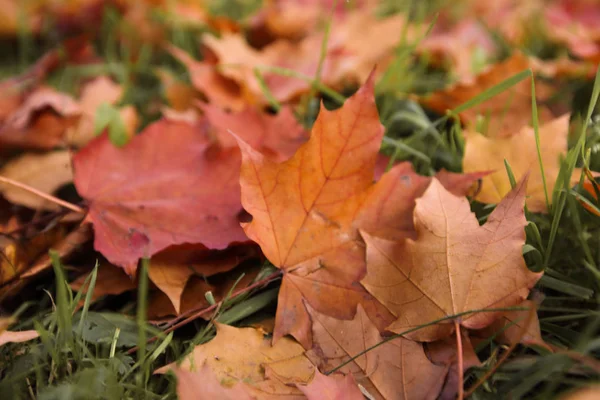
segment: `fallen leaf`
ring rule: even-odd
[[[398,319],[387,328],[397,334],[441,318],[468,311],[511,306],[518,304],[527,297],[529,290],[543,274],[528,271],[522,255],[522,247],[525,243],[525,218],[523,209],[526,179],[522,180],[498,205],[484,225],[480,227],[475,215],[471,213],[468,200],[451,194],[435,178],[425,193],[417,202],[414,213],[415,223],[418,236],[416,240],[391,241],[363,234],[367,247],[367,274],[361,282],[366,289],[389,309]],[[450,334],[454,324],[449,320],[414,332],[406,336],[423,341],[434,341]],[[464,328],[477,329],[490,325],[498,315],[498,312],[485,312],[461,316],[457,320]]]
[[[600,61],[600,30],[597,25],[597,22],[600,17],[600,10],[595,2],[588,1],[570,2],[559,0],[545,7],[544,12],[547,24],[547,33],[549,37],[558,42],[566,44],[569,49],[575,56],[596,62]]]
[[[274,334],[275,341],[289,332],[306,347],[310,347],[310,320],[306,312],[302,298],[320,312],[342,319],[352,319],[357,305],[361,302],[377,326],[383,329],[390,321],[391,317],[358,283],[365,271],[364,246],[358,234],[359,229],[396,238],[412,236],[414,232],[412,213],[415,199],[423,193],[431,178],[416,175],[408,163],[397,164],[373,186],[373,180],[383,128],[380,123],[373,97],[373,78],[340,108],[332,112],[322,107],[312,131],[311,139],[299,149],[291,159],[278,163],[263,156],[238,138],[243,156],[241,175],[242,203],[254,219],[243,227],[249,237],[259,244],[266,257],[276,266],[284,271]],[[447,182],[464,187],[463,177],[452,176]],[[481,174],[474,174],[469,177],[474,182]]]
[[[254,398],[244,390],[243,383],[238,382],[229,387],[222,386],[215,373],[208,364],[204,364],[198,371],[189,371],[183,368],[176,367],[172,369],[177,379],[177,395],[180,400],[211,400],[215,399],[232,400],[251,400]]]
[[[82,117],[77,126],[68,137],[69,143],[82,148],[96,136],[95,127],[94,125],[97,117],[97,109],[104,103],[111,105],[117,104],[122,98],[124,91],[122,87],[105,76],[100,76],[84,85],[80,97],[80,106],[82,110]],[[137,114],[133,106],[127,106],[120,109],[121,118],[124,120],[126,129],[129,137],[134,135],[137,124]]]
[[[565,395],[560,397],[560,400],[596,400],[600,395],[600,385],[593,385],[572,391],[571,391]]]
[[[313,321],[312,329],[314,347],[306,353],[309,359],[323,371],[330,371],[366,349],[370,350],[340,369],[345,374],[355,376],[358,382],[374,399],[436,399],[441,387],[448,368],[433,365],[425,355],[422,344],[399,337],[374,347],[383,340],[378,330],[370,320],[360,304],[353,320],[340,320],[318,313],[309,306],[308,308]]]
[[[531,82],[529,78],[524,80],[486,101],[459,114],[461,121],[466,124],[469,129],[474,130],[477,124],[478,118],[484,117],[488,118],[486,134],[491,137],[497,136],[510,135],[522,127],[530,124],[532,112],[531,101]],[[440,113],[445,113],[448,109],[453,109],[494,86],[524,70],[530,68],[530,64],[527,58],[520,53],[516,53],[506,60],[489,67],[473,79],[466,82],[459,82],[448,88],[425,97],[421,101],[424,106]],[[547,107],[540,103],[548,96],[548,89],[543,86],[540,81],[536,83],[536,94],[538,101],[538,117],[541,124],[552,119],[553,115]]]
[[[457,394],[459,382],[458,363],[456,338],[452,336],[438,341],[426,344],[427,353],[432,362],[436,364],[448,367],[448,372],[438,400],[454,400]],[[470,368],[482,365],[476,354],[470,339],[466,331],[461,331],[461,337],[463,349],[463,372],[465,372]]]
[[[285,160],[291,157],[294,153],[308,138],[307,132],[297,121],[290,107],[283,107],[278,114],[274,115],[259,112],[256,108],[247,108],[239,112],[228,113],[215,106],[208,104],[200,106],[213,130],[215,128],[220,144],[227,146],[235,146],[236,142],[230,132],[234,133],[255,149],[267,156],[279,161]]]
[[[92,239],[92,230],[90,224],[84,223],[79,225],[64,237],[60,240],[51,245],[51,249],[55,251],[63,262],[68,260],[69,256],[83,245]],[[32,266],[20,276],[23,278],[29,278],[51,267],[51,259],[48,253],[44,253],[40,257],[36,259]]]
[[[65,228],[62,224],[58,224],[51,228],[28,236],[18,237],[0,236],[0,285],[3,285],[20,277],[40,255],[48,251],[51,246],[61,240],[65,234]]]
[[[206,96],[210,103],[218,106],[224,109],[229,109],[239,111],[243,109],[248,103],[242,94],[240,86],[233,80],[225,77],[218,72],[216,66],[205,61],[201,62],[194,59],[188,54],[182,50],[175,47],[171,46],[168,51],[187,68],[194,88],[201,92]]]
[[[265,336],[258,330],[251,328],[237,328],[221,324],[215,323],[217,331],[216,337],[209,342],[195,347],[193,351],[178,367],[185,370],[194,371],[200,371],[208,366],[222,387],[223,393],[219,393],[219,398],[228,396],[229,388],[240,387],[251,398],[261,398],[269,399],[283,396],[287,399],[305,399],[301,391],[291,385],[301,383],[309,383],[314,376],[315,368],[303,354],[304,350],[300,345],[289,338],[284,338],[272,346],[270,337]],[[195,388],[202,394],[206,385],[207,391],[218,389],[213,380],[203,380],[201,384]],[[165,372],[174,366],[169,365],[156,372]],[[265,375],[275,375],[270,378]]]
[[[317,370],[312,380],[308,385],[296,385],[309,400],[364,400],[364,397],[357,385],[352,375],[333,374],[328,376],[324,375]]]
[[[435,28],[431,34],[418,44],[418,50],[431,56],[436,64],[447,64],[451,66],[452,73],[463,83],[472,81],[475,75],[479,72],[479,68],[485,65],[494,55],[496,51],[496,46],[491,36],[484,26],[476,20],[472,19],[465,19],[448,29],[436,32]]]
[[[121,269],[107,262],[101,262],[98,268],[96,283],[92,296],[92,302],[106,295],[117,295],[136,289],[136,282]],[[90,272],[87,272],[79,277],[74,281],[70,283],[71,288],[76,291],[82,291],[87,294],[87,286],[83,287],[84,283]]]
[[[532,301],[526,300],[517,306],[529,309],[534,308],[533,317],[530,321],[524,332],[523,331],[524,326],[528,319],[529,310],[522,311],[518,310],[505,312],[500,315],[497,320],[481,332],[477,332],[477,336],[489,337],[493,335],[495,340],[502,344],[511,345],[518,343],[540,346],[550,351],[554,350],[542,338],[537,312],[537,305]]]
[[[493,172],[482,178],[481,189],[475,199],[484,203],[497,203],[512,189],[506,170],[504,160],[508,161],[516,180],[520,180],[525,174],[529,173],[529,180],[526,192],[528,209],[533,212],[547,212],[544,184],[537,156],[537,148],[534,129],[529,127],[522,127],[517,133],[506,137],[488,137],[470,130],[465,130],[465,154],[463,160],[463,171],[468,172],[488,170]],[[560,168],[560,157],[565,155],[567,151],[567,140],[569,128],[569,115],[564,115],[539,126],[540,144],[540,149],[546,182],[546,186],[550,201]],[[532,155],[524,158],[524,154]],[[576,172],[578,178],[580,173]]]
[[[258,256],[256,249],[250,246],[234,246],[220,252],[210,251],[202,246],[195,246],[173,246],[157,254],[151,259],[148,271],[150,280],[169,298],[178,316],[179,315],[182,295],[190,277],[194,275],[201,275],[205,277],[231,270],[247,259]]]
[[[63,185],[73,181],[70,152],[65,150],[60,150],[43,154],[31,153],[24,154],[10,161],[1,168],[0,175],[26,185],[47,194],[52,194]],[[6,199],[15,204],[21,205],[38,210],[59,210],[58,205],[28,191],[8,184],[0,183],[0,190]]]
[[[18,110],[5,120],[0,129],[0,142],[4,147],[49,150],[64,142],[64,136],[68,129],[76,124],[81,114],[81,109],[74,99],[67,95],[48,88],[42,87],[30,94],[25,100]]]
[[[284,271],[278,306],[274,336],[275,341],[289,333],[306,347],[310,347],[310,321],[302,301],[304,297],[316,310],[341,318],[353,318],[357,303],[363,303],[377,320],[379,305],[356,283],[364,272],[363,249],[352,223],[372,185],[374,170],[383,130],[378,117],[373,95],[373,81],[371,78],[341,109],[331,112],[322,107],[312,131],[311,139],[299,149],[291,159],[281,163],[269,160],[238,138],[243,157],[241,173],[242,205],[253,217],[252,222],[243,225],[249,237],[260,245],[263,252],[273,264]],[[382,315],[378,318],[385,321],[387,317]]]
[[[94,225],[95,237],[94,247],[112,263],[123,267],[129,275],[134,275],[139,258],[151,256],[171,245],[186,243],[201,244],[209,248],[222,249],[235,242],[248,241],[239,225],[237,216],[240,212],[238,175],[239,153],[237,149],[216,149],[202,131],[188,124],[165,120],[161,120],[151,125],[122,148],[114,147],[105,134],[95,140],[74,156],[75,183],[78,193],[89,203],[89,212],[86,219]]]

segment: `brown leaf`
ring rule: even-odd
[[[242,242],[248,240],[239,226],[237,216],[240,211],[238,174],[239,154],[237,149],[215,149],[210,140],[199,130],[188,124],[162,120],[151,125],[122,148],[115,147],[105,134],[95,140],[74,156],[75,185],[80,195],[89,202],[89,212],[87,219],[94,225],[95,237],[95,248],[114,264],[123,266],[130,275],[134,274],[139,258],[153,255],[171,245],[186,243],[202,244],[209,248],[222,249],[235,242]]]
[[[560,400],[596,400],[600,395],[600,385],[592,385],[587,387],[586,387],[572,391],[563,396],[560,397]]]
[[[528,296],[529,290],[543,274],[528,271],[522,256],[522,247],[525,243],[525,219],[523,209],[526,181],[522,180],[500,203],[482,227],[471,212],[467,199],[450,194],[435,178],[424,195],[417,202],[414,213],[417,236],[417,240],[391,241],[363,234],[367,245],[367,274],[361,283],[396,316],[397,320],[388,327],[391,331],[399,333],[437,319],[467,311],[516,305]],[[412,333],[408,336],[423,341],[433,341],[444,337],[452,331],[452,321],[447,321]],[[492,323],[498,312],[464,315],[457,320],[465,327],[473,329],[482,328]]]
[[[166,295],[164,291],[155,291],[151,293],[148,309],[149,318],[156,319],[161,319],[168,316],[180,315],[193,310],[198,310],[211,306],[204,295],[210,291],[217,302],[223,300],[235,286],[235,290],[243,289],[252,283],[258,274],[260,269],[256,266],[251,267],[237,268],[228,274],[216,276],[208,279],[204,277],[194,276],[189,278],[184,288],[179,301],[180,308],[178,312],[174,307],[174,302]],[[201,316],[205,319],[211,319],[214,314],[208,313]]]
[[[92,239],[92,232],[91,225],[87,223],[82,223],[60,240],[54,243],[51,247],[57,253],[63,262],[67,260],[69,256],[83,245]],[[26,272],[22,274],[23,278],[31,277],[51,267],[51,259],[48,253],[42,254]]]
[[[123,95],[124,91],[122,87],[105,76],[100,76],[84,85],[80,97],[80,104],[83,114],[78,125],[69,136],[69,143],[79,147],[82,147],[88,143],[96,136],[94,130],[94,122],[96,118],[96,113],[99,106],[104,103],[114,105],[119,102]],[[128,106],[120,109],[120,114],[125,124],[129,137],[133,136],[137,123],[137,114],[133,106]]]
[[[208,250],[202,246],[182,245],[184,246],[174,246],[159,253],[151,259],[148,271],[150,280],[163,292],[167,295],[175,309],[177,316],[180,312],[182,295],[190,277],[196,275],[208,276],[229,271],[239,265],[243,261],[253,257],[258,257],[258,253],[254,247],[246,246],[235,246],[219,252]]]
[[[360,304],[353,320],[339,320],[319,313],[307,306],[313,321],[313,334],[314,346],[306,355],[324,372],[337,367],[359,353],[368,349],[370,350],[340,369],[345,374],[355,376],[359,384],[363,386],[370,395],[377,399],[435,399],[440,391],[447,369],[433,364],[427,358],[421,344],[404,338],[397,338],[372,348],[383,340],[378,330],[369,319]]]
[[[29,153],[24,154],[12,160],[3,166],[0,171],[0,175],[31,187],[44,193],[51,194],[65,184],[72,182],[73,178],[70,153],[65,150],[60,150],[43,154]],[[58,210],[59,208],[56,204],[40,197],[30,192],[12,185],[0,183],[0,190],[6,199],[13,203],[25,206],[33,209],[46,210]]]
[[[13,238],[6,236],[0,236],[0,252],[2,253],[0,259],[0,286],[20,277],[41,254],[46,253],[51,246],[61,240],[65,234],[65,228],[61,223],[52,228],[29,237]]]
[[[495,340],[503,344],[510,345],[518,343],[522,343],[526,345],[536,345],[547,349],[553,351],[552,347],[545,342],[542,337],[538,318],[537,311],[533,311],[533,315],[523,334],[524,324],[528,321],[530,310],[516,310],[502,313],[490,326],[480,332],[476,332],[477,336],[489,337],[493,335]],[[517,306],[537,310],[537,305],[532,301],[526,300]]]
[[[271,339],[265,336],[259,331],[252,328],[238,328],[216,323],[217,333],[216,337],[208,343],[197,346],[194,350],[178,367],[182,369],[199,371],[208,366],[212,371],[222,387],[223,393],[219,393],[218,398],[226,398],[229,388],[241,387],[249,398],[274,399],[283,396],[287,399],[304,399],[302,392],[291,385],[311,382],[316,369],[303,354],[304,348],[289,338],[284,338],[271,347]],[[200,391],[217,389],[214,380],[199,380],[199,385],[195,388]],[[157,372],[165,372],[174,365],[168,365]]]
[[[530,124],[532,112],[531,101],[531,84],[530,79],[526,79],[486,101],[459,114],[461,121],[471,129],[475,128],[478,117],[489,117],[487,132],[490,137],[510,135],[522,127]],[[460,82],[444,90],[436,92],[421,100],[425,106],[440,113],[444,113],[449,109],[453,109],[486,90],[530,67],[528,59],[520,53],[516,53],[512,57],[487,69],[468,82]],[[542,104],[538,104],[538,116],[541,124],[553,118],[552,112]],[[536,94],[539,102],[548,97],[547,90],[540,82],[536,82]]]
[[[253,398],[243,389],[243,383],[237,382],[229,387],[222,386],[215,373],[208,364],[204,364],[198,371],[189,371],[183,368],[175,367],[172,369],[177,377],[177,395],[180,400],[211,400],[215,399],[232,400],[252,400]]]
[[[529,127],[524,127],[513,135],[505,137],[487,137],[470,130],[464,130],[466,143],[462,169],[466,172],[488,170],[493,172],[483,178],[481,189],[476,198],[479,202],[490,203],[498,203],[512,188],[504,165],[505,160],[509,163],[516,180],[520,180],[525,174],[529,173],[529,180],[526,192],[527,198],[526,203],[530,211],[537,212],[547,212],[544,184],[537,156],[537,148],[534,129]],[[539,127],[540,143],[540,149],[546,182],[547,191],[551,200],[553,190],[560,168],[560,157],[565,155],[567,150],[567,138],[569,130],[569,115],[564,115]],[[581,172],[576,172],[578,178]],[[530,156],[524,157],[525,153]]]
[[[284,273],[278,304],[277,320],[274,335],[275,341],[289,332],[306,347],[310,347],[310,322],[302,298],[320,312],[342,319],[352,319],[358,303],[362,303],[369,315],[381,329],[389,323],[391,317],[358,283],[365,271],[364,246],[358,234],[359,229],[396,238],[414,235],[412,216],[414,200],[423,193],[431,178],[417,176],[408,163],[398,164],[373,185],[373,179],[383,129],[379,120],[373,97],[373,82],[371,78],[341,109],[331,112],[322,107],[309,141],[299,149],[291,159],[278,163],[265,157],[239,139],[243,157],[241,176],[243,206],[254,218],[244,228],[249,237],[259,244],[267,258]],[[464,186],[463,177],[452,176],[448,180],[449,186]],[[469,179],[476,180],[479,175],[474,173]]]
[[[455,400],[459,383],[458,361],[456,343],[456,339],[453,335],[438,341],[426,344],[426,348],[428,356],[435,364],[449,367],[443,387],[437,400]],[[463,330],[461,335],[463,350],[463,372],[473,367],[482,365],[476,354],[467,332]]]
[[[48,150],[62,143],[67,129],[75,125],[81,114],[81,109],[74,99],[67,95],[48,88],[42,87],[30,94],[18,110],[5,120],[0,129],[0,144],[9,147],[39,149]]]
[[[315,375],[310,383],[306,385],[296,385],[309,400],[363,400],[364,397],[357,385],[352,375],[333,374],[328,376],[324,375],[316,369]]]
[[[308,139],[307,133],[297,121],[290,107],[283,107],[277,115],[271,115],[259,112],[256,108],[247,108],[239,112],[227,113],[215,106],[205,103],[201,108],[209,122],[211,128],[215,129],[220,143],[226,146],[235,146],[236,142],[230,132],[235,134],[264,155],[279,161],[285,160],[291,157],[298,148],[302,144]]]
[[[109,263],[101,262],[98,268],[97,278],[92,297],[92,302],[103,296],[110,295],[118,295],[133,290],[137,287],[136,282],[121,269]],[[76,291],[83,290],[86,294],[88,287],[83,285],[89,273],[86,273],[70,283],[71,288]]]

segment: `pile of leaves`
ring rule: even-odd
[[[599,199],[600,135],[596,106],[600,89],[599,5],[589,0],[398,2],[391,0],[152,1],[94,0],[17,2],[0,0],[4,49],[0,102],[0,395],[7,398],[354,399],[583,398],[600,394],[591,383],[599,378],[600,207]]]

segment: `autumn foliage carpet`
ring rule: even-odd
[[[257,0],[83,0],[27,2],[0,0],[0,343],[0,399],[405,399],[600,399],[600,185],[600,105],[600,4],[593,0],[535,0],[531,1]]]

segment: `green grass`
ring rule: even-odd
[[[37,329],[40,340],[0,347],[0,395],[8,399],[108,399],[123,398],[176,399],[174,377],[152,374],[157,368],[180,359],[197,345],[214,337],[214,321],[243,326],[272,314],[277,295],[277,283],[236,297],[230,297],[214,310],[209,321],[198,320],[169,333],[147,323],[147,261],[140,263],[137,298],[121,296],[91,302],[97,275],[95,267],[86,281],[88,292],[73,293],[66,281],[75,275],[53,255],[53,280],[31,284],[23,293],[23,302],[12,309],[20,321],[13,329]],[[519,398],[546,399],[571,388],[585,385],[600,378],[600,372],[584,361],[600,356],[600,268],[600,218],[586,211],[579,202],[584,200],[598,209],[598,203],[585,194],[579,185],[572,188],[568,180],[575,167],[600,168],[600,127],[597,110],[600,79],[597,75],[595,82],[565,82],[565,89],[576,92],[571,107],[578,131],[564,160],[553,193],[547,193],[550,213],[546,215],[527,213],[527,244],[522,251],[531,270],[544,270],[545,274],[534,290],[534,296],[542,299],[539,314],[544,339],[564,352],[553,353],[536,347],[518,346],[511,356],[473,395],[472,399]],[[456,115],[506,90],[531,75],[531,71],[524,71],[482,93],[445,115],[432,114],[408,98],[406,94],[426,92],[441,87],[451,79],[445,71],[428,68],[427,59],[413,56],[417,43],[409,43],[403,35],[390,68],[377,84],[377,100],[386,133],[381,149],[395,161],[411,161],[419,174],[432,175],[441,168],[460,172],[464,145]],[[114,32],[123,24],[117,12],[107,10],[101,36],[94,45],[106,62],[94,67],[66,66],[53,73],[48,82],[64,91],[74,93],[84,79],[105,74],[111,76],[126,87],[125,104],[134,104],[142,116],[142,127],[158,118],[159,114],[149,106],[165,102],[156,72],[156,67],[167,68],[182,80],[190,80],[186,71],[166,53],[145,47],[135,63],[128,61],[130,49],[119,44]],[[312,82],[313,90],[297,110],[299,119],[308,127],[314,121],[321,96],[326,99],[328,107],[337,108],[356,87],[339,94],[321,83],[319,77],[304,76],[290,70],[272,68],[255,72],[260,76],[264,72],[277,73]],[[23,29],[18,38],[18,51],[2,60],[0,71],[6,77],[22,71],[47,49],[58,43],[54,37],[35,45],[29,33]],[[490,339],[477,348],[478,355],[485,361],[481,367],[470,369],[464,378],[468,388],[495,365],[504,348]],[[169,38],[172,43],[197,56],[197,33],[207,28],[194,26],[184,30],[171,27]],[[381,10],[385,15],[411,6],[412,19],[419,21],[435,8],[412,7],[414,2],[391,2]],[[545,41],[534,37],[526,45],[525,51],[547,57],[558,52]],[[472,207],[482,223],[494,207],[473,203]],[[236,1],[244,6],[232,17],[241,18],[260,2]],[[224,0],[215,3],[213,11],[223,15],[231,4]],[[256,281],[273,274],[274,268],[266,263]],[[533,123],[539,150],[539,130],[535,100]],[[272,98],[271,105],[276,110],[280,105]],[[581,358],[575,358],[567,349],[577,352]]]

